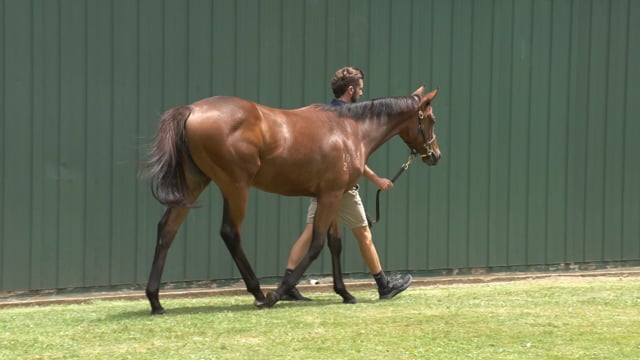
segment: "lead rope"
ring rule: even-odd
[[[395,175],[391,180],[392,184],[406,171],[417,155],[416,151],[412,149],[411,153],[407,161],[401,167]],[[378,188],[376,195],[376,216],[375,220],[370,219],[367,215],[367,217],[369,224],[370,229],[374,224],[378,223],[380,217],[379,202],[379,198],[381,190]]]

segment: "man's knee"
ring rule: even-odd
[[[360,226],[362,227],[357,227],[352,229],[352,233],[359,243],[363,244],[367,244],[367,245],[372,243],[372,238],[371,233],[368,226]]]

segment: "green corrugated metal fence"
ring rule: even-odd
[[[409,94],[419,86],[441,87],[435,106],[438,136],[444,156],[437,168],[415,164],[382,199],[382,222],[374,227],[374,238],[385,269],[419,271],[640,261],[640,27],[640,2],[629,0],[393,0],[321,1],[317,0],[163,1],[0,0],[0,291],[145,283],[155,242],[155,228],[162,210],[152,198],[147,185],[136,180],[137,168],[164,109],[214,95],[235,95],[276,107],[291,108],[331,100],[329,81],[337,67],[354,65],[366,70],[365,98]],[[192,212],[170,253],[164,281],[239,278],[219,235],[221,200],[214,187],[199,200],[202,206]],[[282,197],[253,191],[244,229],[244,246],[260,278],[281,275],[290,246],[302,229],[308,200]],[[409,153],[404,144],[396,138],[371,157],[369,165],[381,175],[392,176]],[[345,231],[345,272],[367,272],[353,238]],[[361,193],[369,210],[373,212],[375,189],[363,180]],[[329,273],[329,256],[322,256],[309,272]]]

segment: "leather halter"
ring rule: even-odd
[[[418,131],[415,137],[411,143],[406,143],[409,147],[412,155],[418,155],[418,154],[422,157],[431,156],[434,151],[429,146],[436,140],[436,135],[433,131],[433,137],[429,140],[427,140],[424,127],[423,120],[425,116],[421,109],[418,112]],[[427,150],[427,154],[420,154],[411,144],[415,142],[420,134],[422,134],[423,140],[424,140],[423,147]]]

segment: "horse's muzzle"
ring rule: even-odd
[[[421,154],[422,160],[423,162],[430,166],[433,166],[437,164],[442,154],[438,151],[429,150],[426,154],[422,155]]]

